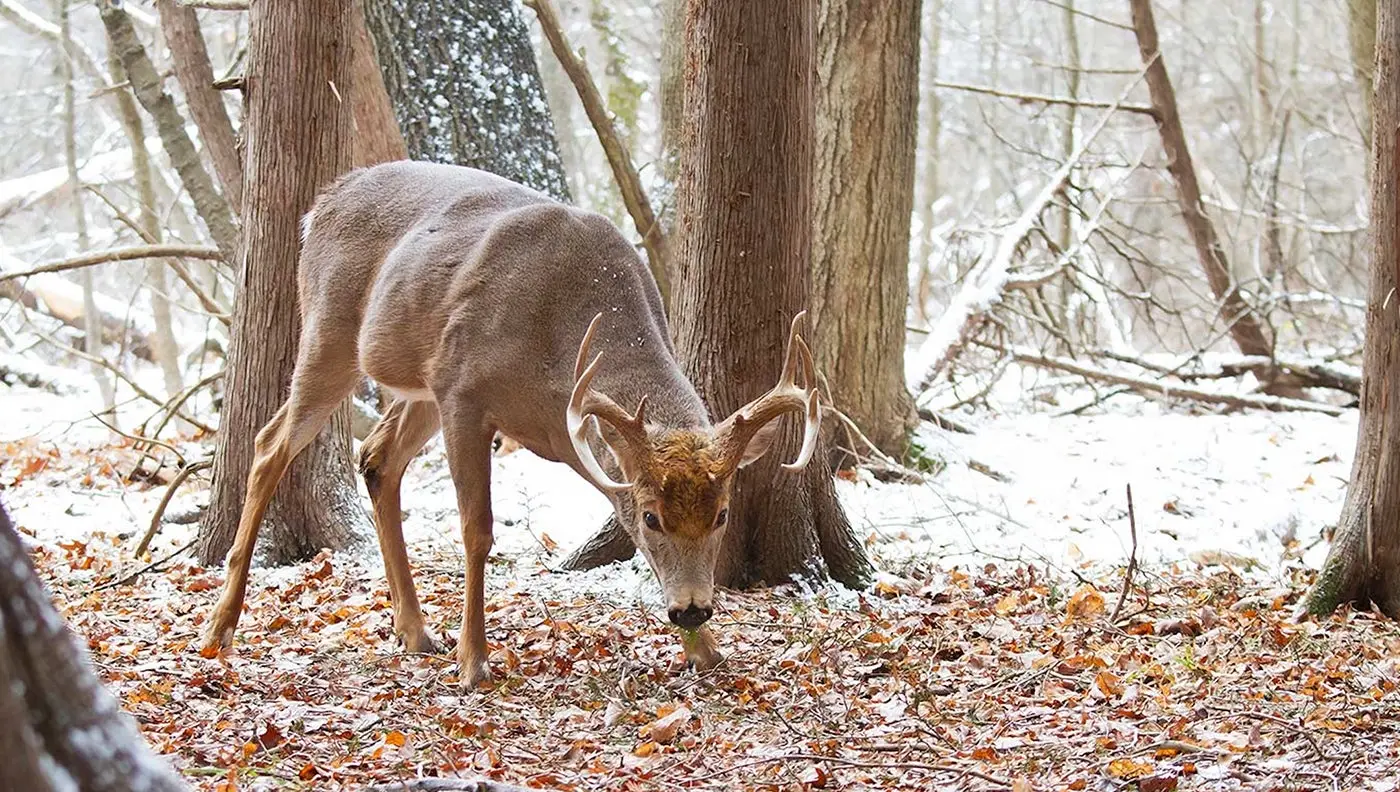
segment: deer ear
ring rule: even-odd
[[[755,433],[747,445],[741,458],[738,467],[743,468],[755,462],[767,453],[772,447],[777,437],[782,421],[774,420],[769,422]]]
[[[605,421],[598,420],[595,415],[590,417],[594,433],[602,440],[605,447],[615,460],[625,476],[632,477],[635,473],[632,455],[628,453],[629,449],[626,441],[618,431]]]

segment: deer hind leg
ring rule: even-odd
[[[457,648],[460,684],[465,688],[472,688],[489,677],[484,614],[484,569],[493,541],[493,519],[490,500],[490,465],[494,430],[485,424],[479,413],[450,400],[440,403],[442,413],[453,417],[443,427],[449,467],[455,486],[466,554],[464,611],[460,637]]]
[[[433,402],[395,400],[361,447],[360,468],[373,504],[374,519],[392,602],[394,630],[406,650],[417,653],[436,653],[439,649],[436,641],[426,628],[414,585],[402,531],[400,497],[402,477],[410,461],[438,430],[440,423],[437,407]]]
[[[319,342],[309,324],[303,331],[289,398],[256,436],[254,457],[248,476],[244,503],[233,546],[228,557],[227,577],[219,600],[212,612],[202,647],[204,654],[211,654],[229,646],[242,609],[254,545],[266,510],[287,467],[315,438],[342,400],[352,392],[357,378],[353,345],[337,344],[334,338]]]

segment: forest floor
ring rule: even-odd
[[[200,789],[346,789],[427,775],[479,776],[556,789],[1330,789],[1395,790],[1400,769],[1400,625],[1365,612],[1295,623],[1291,611],[1325,552],[1324,528],[1339,513],[1356,419],[1294,414],[1193,415],[1131,399],[1099,415],[976,414],[973,436],[924,432],[921,443],[947,467],[924,484],[885,484],[863,472],[839,483],[841,498],[883,574],[869,592],[792,585],[756,592],[724,592],[713,624],[728,659],[708,674],[687,670],[675,631],[658,614],[656,585],[639,559],[583,574],[550,571],[606,514],[607,503],[573,475],[522,452],[499,458],[494,475],[498,543],[489,568],[487,623],[495,678],[480,690],[460,691],[451,658],[405,655],[391,641],[389,599],[373,543],[292,567],[256,570],[235,648],[217,661],[196,654],[197,635],[223,577],[182,555],[115,585],[191,541],[193,526],[166,524],[149,558],[130,551],[165,487],[123,481],[141,455],[91,420],[71,398],[0,385],[0,488],[67,620],[86,640],[100,673],[155,746]],[[414,463],[405,489],[406,525],[425,613],[442,635],[460,624],[462,557],[445,465],[436,444]],[[1127,523],[1126,483],[1134,487],[1138,569],[1120,609],[1125,564],[1134,551]],[[172,502],[171,514],[191,510],[208,493],[197,479]],[[210,452],[207,442],[177,444],[192,459]]]

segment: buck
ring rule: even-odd
[[[497,430],[543,458],[566,463],[612,500],[618,517],[660,581],[671,621],[686,631],[686,657],[699,668],[712,667],[722,657],[705,623],[713,614],[714,567],[725,526],[733,476],[771,448],[781,414],[796,412],[805,419],[802,448],[787,470],[799,470],[811,460],[818,437],[820,408],[811,353],[799,334],[802,313],[793,318],[778,385],[716,424],[676,361],[656,284],[635,250],[609,221],[483,171],[439,164],[394,162],[352,172],[323,192],[305,218],[298,277],[302,330],[289,397],[256,437],[254,459],[224,587],[208,623],[202,650],[209,655],[229,646],[243,605],[253,547],[266,508],[289,463],[314,439],[363,372],[394,394],[394,401],[362,446],[359,465],[368,489],[392,602],[394,631],[408,652],[438,651],[419,606],[402,533],[399,486],[408,463],[441,428],[466,548],[464,613],[457,650],[462,685],[472,687],[489,676],[484,616],[484,567],[494,537],[489,478],[493,437]]]

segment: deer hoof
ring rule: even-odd
[[[424,628],[420,627],[415,630],[400,630],[398,634],[402,645],[407,652],[417,654],[425,654],[434,655],[441,654],[443,650],[442,644],[429,632]]]
[[[214,619],[210,624],[203,639],[199,653],[206,658],[215,658],[231,645],[234,631],[232,627],[221,627],[218,619]]]
[[[468,691],[477,687],[482,683],[488,681],[491,676],[488,663],[484,661],[462,663],[459,674],[460,684],[463,691]]]

